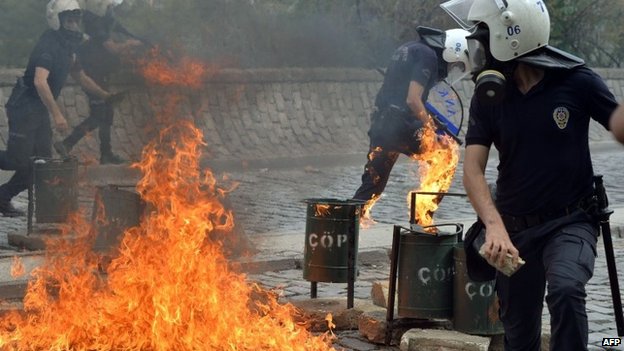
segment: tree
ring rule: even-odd
[[[0,60],[0,66],[13,67],[25,67],[29,54],[39,37],[47,27],[47,23],[45,17],[45,10],[46,2],[39,0],[2,0],[0,3],[0,51],[2,54]]]
[[[412,37],[416,24],[446,29],[458,26],[439,6],[440,0],[188,0],[127,0],[115,10],[120,21],[135,33],[176,52],[183,53],[225,66],[246,67],[325,66],[375,67],[385,65],[392,51],[402,42]],[[585,59],[592,67],[619,67],[624,51],[624,28],[618,24],[624,13],[624,0],[549,0],[547,4],[551,15],[551,44]],[[0,8],[0,66],[23,67],[35,42],[46,27],[45,16],[46,0],[1,0]]]
[[[621,67],[620,63],[624,55],[624,29],[621,24],[621,19],[624,14],[624,2],[620,0],[552,0],[548,3],[551,20],[551,44],[561,49],[577,55],[586,60],[591,67]]]

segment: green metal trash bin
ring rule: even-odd
[[[455,272],[453,284],[453,304],[454,308],[453,315],[453,319],[454,329],[467,334],[484,335],[492,335],[503,334],[504,330],[498,314],[499,309],[497,296],[495,292],[495,281],[479,282],[472,281],[468,276],[466,266],[466,257],[463,244],[459,243],[454,249],[454,264]]]
[[[92,222],[95,233],[94,251],[107,251],[118,246],[120,238],[126,229],[139,225],[140,221],[145,209],[145,203],[136,192],[131,188],[114,185],[98,186],[94,202],[92,217]]]
[[[461,226],[453,224],[458,231],[452,232],[445,232],[439,231],[433,234],[422,231],[406,230],[402,231],[400,239],[398,263],[398,316],[405,318],[434,319],[450,319],[452,315],[452,288],[454,268],[453,263],[453,249],[458,240],[458,236],[462,230]]]
[[[359,226],[359,221],[362,205],[366,202],[355,200],[341,200],[328,198],[330,199],[307,199],[303,202],[307,203],[303,272],[303,278],[312,282],[323,282],[344,283],[348,282],[349,238],[354,241],[354,270],[357,265],[357,257]]]
[[[70,214],[76,212],[78,208],[78,178],[77,174],[78,166],[77,158],[59,159],[46,159],[40,158],[33,160],[33,176],[31,185],[32,189],[29,193],[29,221],[34,210],[35,218],[37,223],[60,223],[65,222]]]

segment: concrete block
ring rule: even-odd
[[[358,326],[361,335],[365,337],[370,342],[378,344],[384,344],[387,327],[386,310],[377,306],[375,309],[364,313],[359,317]],[[407,331],[413,328],[442,329],[451,329],[451,322],[447,320],[408,319],[394,319],[392,322],[391,338],[390,345],[396,345],[400,344],[401,336]]]
[[[400,351],[487,351],[490,344],[490,338],[465,334],[456,331],[448,330],[418,329],[412,329],[404,333],[401,338]]]
[[[369,341],[376,344],[385,344],[385,336],[387,327],[386,314],[386,310],[380,310],[362,314],[359,319],[358,325],[359,333]],[[395,345],[399,344],[401,337],[408,329],[404,328],[393,328],[390,344]]]
[[[371,299],[374,305],[386,308],[387,307],[389,283],[387,279],[386,281],[379,281],[373,282],[371,289]],[[397,300],[396,293],[395,295],[395,303]]]

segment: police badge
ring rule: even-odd
[[[570,113],[566,107],[557,107],[553,112],[553,118],[560,129],[565,129],[569,120]]]

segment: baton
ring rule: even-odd
[[[600,228],[603,238],[610,285],[616,325],[618,336],[624,336],[624,319],[616,265],[611,233],[609,218],[613,211],[608,208],[608,200],[603,182],[602,175],[594,175],[593,179],[598,203],[598,217]]]

